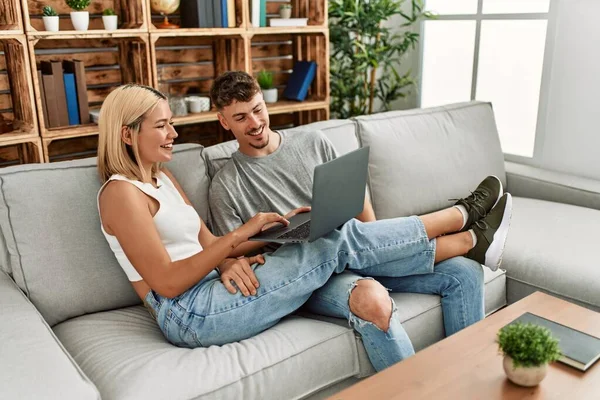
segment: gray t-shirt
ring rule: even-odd
[[[337,153],[331,143],[321,131],[292,132],[280,131],[281,141],[277,150],[267,156],[259,157],[250,157],[238,151],[233,153],[232,157],[217,173],[212,181],[209,197],[213,232],[218,235],[223,235],[242,225],[259,212],[276,212],[283,215],[296,208],[310,205],[312,196],[312,184],[314,167],[337,157]]]

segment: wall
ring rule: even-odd
[[[600,0],[559,0],[554,4],[556,15],[554,37],[549,40],[554,42],[552,53],[546,59],[551,59],[549,79],[545,79],[547,92],[546,105],[542,100],[534,164],[546,168],[592,178],[600,179],[600,104],[598,97],[600,93],[600,26],[597,19],[600,14]]]

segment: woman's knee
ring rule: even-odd
[[[392,303],[387,290],[377,281],[370,279],[361,279],[356,282],[356,286],[352,290],[350,294],[349,303],[350,310],[353,314],[362,319],[374,323],[380,330],[387,331],[389,328],[390,320],[392,312]]]

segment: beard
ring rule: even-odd
[[[261,149],[269,145],[270,136],[268,134],[263,142],[258,144],[249,143],[250,146],[256,149]],[[263,130],[263,135],[265,126],[263,126],[255,130],[249,132],[247,133],[252,133],[258,131]]]

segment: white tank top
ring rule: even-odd
[[[106,185],[113,180],[120,180],[129,182],[134,185],[147,195],[157,200],[160,207],[153,219],[162,242],[172,261],[183,259],[187,258],[203,250],[198,237],[201,225],[199,216],[193,207],[187,204],[171,180],[162,171],[156,176],[158,189],[151,184],[129,179],[121,175],[113,175],[100,189],[98,195],[98,209],[99,207],[99,197]],[[116,237],[107,233],[101,223],[101,229],[110,247],[128,278],[131,282],[143,280],[126,256]]]

